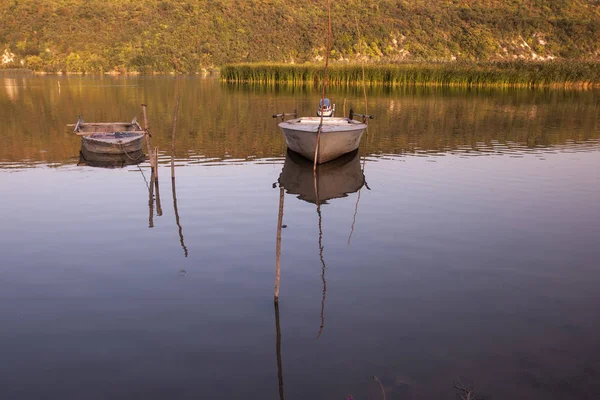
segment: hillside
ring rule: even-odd
[[[206,68],[218,67],[226,63],[267,61],[300,63],[319,60],[324,56],[326,39],[326,0],[149,0],[142,2],[131,0],[5,0],[0,3],[0,50],[3,68],[24,67],[40,71],[143,73],[158,72],[194,73]],[[332,0],[333,59],[349,63],[360,58],[359,49],[373,62],[477,60],[499,60],[600,59],[600,0],[344,0]],[[363,47],[359,46],[356,19],[362,33]]]

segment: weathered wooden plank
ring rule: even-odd
[[[95,132],[74,132],[76,135],[81,136],[87,136],[96,134],[101,133],[111,133],[114,131],[97,131]],[[136,131],[120,131],[118,132],[127,133],[131,133],[143,135],[144,133],[144,131],[140,131],[134,130]]]
[[[135,125],[130,122],[107,122],[105,123],[80,123],[79,125],[80,127],[93,126],[98,126],[117,125],[121,125],[130,126]],[[77,126],[77,124],[67,124],[68,127],[73,127]]]

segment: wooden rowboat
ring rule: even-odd
[[[322,122],[319,150],[317,157],[317,164],[324,163],[339,157],[344,154],[354,151],[358,149],[363,132],[367,127],[366,123],[357,121],[350,118],[344,118],[332,117],[328,118],[312,117],[304,117],[281,122],[279,126],[282,130],[288,148],[297,153],[314,162],[315,151],[319,127]]]
[[[82,148],[91,153],[116,154],[127,154],[141,152],[145,132],[141,127],[135,118],[130,122],[100,123],[85,123],[80,116],[76,124],[73,132],[82,137]]]

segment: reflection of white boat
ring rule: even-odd
[[[297,154],[292,152],[287,152],[285,162],[279,180],[280,185],[290,194],[298,195],[298,198],[317,205],[317,195],[319,204],[325,204],[327,200],[344,197],[359,190],[366,182],[361,168],[358,150],[318,167],[316,179],[317,190],[315,193],[315,176],[313,172],[313,164]]]
[[[85,123],[80,117],[75,127],[74,131],[77,135],[82,136],[82,148],[85,148],[88,152],[108,154],[123,154],[134,153],[142,150],[142,144],[145,133],[135,118],[129,123],[125,122],[109,123]]]
[[[318,234],[319,256],[321,263],[321,277],[323,284],[323,289],[321,303],[321,322],[318,333],[317,338],[322,335],[325,325],[325,305],[327,286],[325,277],[326,267],[324,255],[321,206],[329,200],[345,197],[351,193],[358,192],[356,207],[360,198],[360,189],[367,184],[361,167],[358,151],[351,152],[325,164],[319,165],[315,170],[312,163],[293,151],[288,151],[286,157],[283,168],[278,180],[280,192],[276,250],[275,304],[277,304],[279,295],[281,253],[281,231],[283,226],[284,192],[295,195],[300,199],[316,205],[316,209],[318,217]],[[356,218],[357,207],[353,216]],[[354,221],[351,229],[354,230]]]
[[[319,164],[327,162],[357,149],[359,146],[362,135],[367,126],[366,124],[349,118],[340,118],[334,117],[321,119],[320,117],[307,117],[289,120],[279,123],[279,127],[282,129],[286,142],[288,148],[300,154],[310,160],[314,161],[315,150],[316,146],[319,127],[322,120],[322,124],[317,163]]]

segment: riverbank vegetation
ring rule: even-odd
[[[420,85],[481,86],[492,85],[514,87],[564,86],[568,87],[577,86],[587,87],[600,85],[600,62],[578,62],[556,61],[536,62],[514,61],[501,61],[499,62],[456,62],[434,63],[408,63],[377,65],[366,65],[365,70],[365,83],[369,85]],[[323,65],[307,64],[295,65],[262,63],[250,64],[225,65],[221,71],[221,80],[231,82],[275,83],[298,84],[319,84],[323,76]],[[334,64],[328,68],[328,80],[330,84],[344,86],[362,83],[362,66],[357,64]]]
[[[4,0],[0,4],[0,68],[26,68],[39,72],[140,74],[157,73],[200,73],[229,63],[252,62],[292,63],[319,62],[325,55],[326,4],[324,0],[176,0],[150,0],[142,2],[131,0]],[[403,62],[542,60],[600,60],[600,2],[587,0],[453,0],[432,2],[424,0],[405,1],[389,0],[332,0],[332,25],[333,37],[331,59],[340,63],[393,64]],[[357,24],[361,33],[359,41]]]

